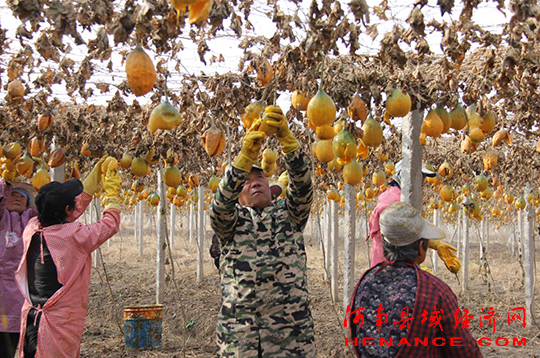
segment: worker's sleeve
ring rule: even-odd
[[[80,224],[79,228],[74,236],[76,241],[78,241],[81,246],[86,253],[90,253],[98,248],[107,240],[119,231],[120,223],[120,211],[116,209],[109,209],[104,211],[102,219],[92,224],[88,225]]]
[[[238,218],[238,211],[236,204],[245,182],[249,173],[230,166],[221,180],[211,205],[210,218],[212,228],[222,244],[232,241],[235,233],[235,228]]]
[[[68,217],[65,219],[69,222],[73,222],[77,220],[85,211],[91,202],[93,197],[83,191],[82,193],[75,198],[75,209],[73,213]]]
[[[311,171],[306,160],[306,156],[302,149],[298,149],[285,156],[285,163],[289,178],[289,182],[286,194],[286,203],[291,222],[296,230],[303,231],[307,223],[309,216],[313,199],[313,189],[312,184]]]
[[[7,203],[11,195],[12,187],[12,185],[8,185],[4,180],[4,179],[0,178],[0,219],[2,218],[5,211],[6,211]]]
[[[447,358],[454,357],[462,357],[479,358],[483,357],[477,341],[472,335],[468,328],[463,328],[462,322],[459,322],[459,319],[454,316],[457,310],[460,318],[464,315],[464,311],[458,311],[458,305],[457,298],[453,292],[449,289],[440,293],[440,307],[438,304],[437,308],[442,310],[441,324],[444,329],[440,334],[445,340],[445,344],[441,346],[442,352],[442,356]],[[455,339],[461,339],[460,343]],[[454,339],[454,343],[450,342]]]

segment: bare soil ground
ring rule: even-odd
[[[124,221],[120,233],[112,239],[110,246],[102,245],[102,252],[116,306],[113,305],[111,296],[101,265],[93,269],[90,291],[88,315],[81,346],[81,357],[214,357],[216,316],[220,305],[220,292],[218,272],[208,254],[210,236],[208,231],[204,252],[204,280],[198,284],[196,280],[196,243],[190,244],[185,230],[176,233],[173,256],[179,293],[172,282],[170,260],[166,265],[167,278],[163,327],[162,348],[150,350],[140,350],[126,349],[119,326],[123,326],[122,311],[124,306],[155,303],[156,238],[152,224],[145,229],[144,255],[140,258],[133,234],[133,226],[129,219]],[[487,337],[491,339],[491,346],[482,347],[483,357],[502,357],[511,358],[540,357],[540,327],[529,321],[524,329],[518,322],[507,323],[507,313],[513,307],[524,306],[525,300],[522,272],[517,256],[513,256],[506,245],[508,238],[505,233],[492,233],[488,256],[491,276],[484,274],[479,265],[478,243],[471,244],[469,274],[469,291],[460,294],[460,285],[456,277],[445,269],[440,261],[437,274],[446,281],[457,294],[461,308],[467,308],[474,317],[470,322],[472,333],[476,338]],[[308,259],[308,281],[319,357],[351,357],[344,344],[342,329],[342,298],[338,297],[338,305],[331,305],[329,286],[323,275],[323,256],[317,244],[306,229],[306,239]],[[362,239],[357,242],[355,275],[357,280],[367,267],[367,247]],[[496,332],[492,334],[493,326],[484,321],[484,325],[479,327],[481,308],[492,307],[500,317],[496,318]],[[512,347],[512,339],[527,337],[526,347]],[[499,337],[509,338],[508,346],[496,346],[495,339]],[[341,278],[343,265],[341,260],[339,270]],[[190,328],[185,328],[186,321],[191,321]],[[538,288],[535,297],[540,297]],[[344,253],[340,246],[340,257]]]

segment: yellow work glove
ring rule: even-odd
[[[285,154],[289,154],[299,148],[300,144],[289,129],[287,120],[279,106],[267,106],[262,120],[266,120],[266,124],[273,127],[277,128],[276,136],[281,144],[282,148],[282,152]]]
[[[289,181],[289,179],[287,171],[283,171],[285,172],[282,172],[277,181],[272,183],[271,186],[274,185],[276,185],[280,187],[282,192],[281,194],[284,195],[286,194],[286,189],[288,185]]]
[[[107,154],[102,157],[94,167],[90,173],[83,182],[83,187],[84,187],[83,191],[91,196],[95,195],[98,191],[99,187],[98,186],[102,175],[101,168],[102,163],[107,159],[108,155]]]
[[[238,169],[246,172],[250,172],[253,165],[257,160],[258,158],[262,143],[262,142],[266,135],[264,132],[259,130],[260,120],[257,120],[252,126],[248,132],[243,139],[243,144],[240,152],[237,156],[232,165],[234,167]]]
[[[456,248],[440,240],[428,240],[428,247],[433,249],[437,251],[438,255],[445,264],[448,270],[453,273],[457,273],[461,268],[461,264],[459,260],[453,252],[458,252]]]
[[[121,186],[122,179],[120,175],[117,170],[112,170],[109,168],[106,175],[102,177],[103,189],[105,193],[103,199],[104,210],[110,209],[114,209],[121,210],[121,203],[119,194]]]

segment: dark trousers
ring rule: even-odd
[[[12,358],[15,356],[15,352],[19,341],[19,333],[14,333],[0,332],[0,358]]]

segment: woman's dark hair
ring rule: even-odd
[[[38,219],[42,227],[45,227],[65,223],[67,216],[65,208],[66,204],[70,210],[75,209],[75,198],[71,198],[71,200],[62,202],[57,205],[47,205],[47,208],[42,210],[38,206]]]
[[[419,240],[426,251],[428,247],[428,240],[424,239],[421,239],[410,244],[403,246],[394,246],[389,243],[383,238],[382,242],[383,244],[384,255],[387,260],[392,261],[397,261],[414,262],[419,254],[419,244]]]

